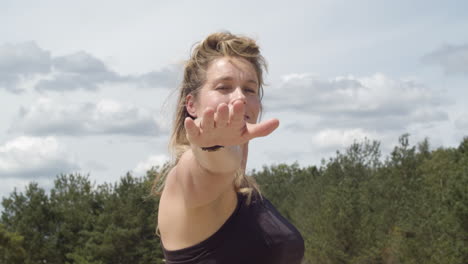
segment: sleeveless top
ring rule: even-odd
[[[258,193],[253,193],[251,203],[247,205],[245,196],[238,192],[238,200],[236,209],[221,227],[212,235],[203,241],[195,245],[185,248],[177,250],[167,250],[162,246],[166,264],[251,264],[260,264],[264,263],[269,264],[299,264],[303,258],[304,252],[304,241],[298,230],[278,212],[274,206],[265,198],[262,199]]]

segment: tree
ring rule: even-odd
[[[23,247],[27,254],[25,259],[25,263],[58,263],[54,251],[53,235],[54,231],[53,218],[54,217],[50,207],[50,203],[44,189],[38,187],[38,183],[30,183],[26,188],[25,194],[14,191],[9,198],[4,198],[2,203],[4,210],[2,213],[2,223],[9,232],[14,232],[27,239],[23,241]]]
[[[69,260],[67,255],[79,248],[87,241],[89,232],[93,231],[97,216],[103,211],[101,198],[90,181],[88,176],[84,176],[76,174],[58,175],[54,182],[54,186],[50,192],[50,203],[54,218],[52,219],[55,230],[53,235],[56,252],[57,263],[64,263]]]
[[[0,263],[5,264],[23,264],[25,260],[26,256],[26,252],[22,246],[24,238],[20,235],[16,233],[8,232],[2,224],[0,224]]]

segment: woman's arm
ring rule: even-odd
[[[231,187],[237,171],[240,168],[241,152],[238,146],[222,148],[215,152],[209,152],[203,151],[197,147],[193,147],[184,153],[176,166],[175,174],[177,178],[177,181],[182,190],[186,207],[191,208],[201,207],[217,199],[227,188]]]
[[[217,199],[221,193],[233,187],[233,181],[236,173],[244,164],[246,145],[250,139],[257,137],[265,136],[269,134],[278,127],[279,123],[278,119],[273,119],[257,124],[250,124],[245,122],[244,117],[244,104],[241,102],[235,102],[230,109],[226,104],[220,104],[216,110],[208,108],[204,111],[202,118],[195,120],[188,118],[185,121],[185,127],[187,132],[187,136],[192,148],[184,153],[177,164],[174,173],[183,194],[186,208],[194,208],[203,206]],[[215,146],[213,145],[221,145],[226,147],[212,152],[202,150],[201,147]],[[229,115],[221,114],[217,114],[228,111]]]

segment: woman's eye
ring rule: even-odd
[[[230,88],[227,86],[220,86],[215,89],[219,90],[227,90]]]
[[[245,90],[246,92],[255,94],[256,92],[256,90],[250,88],[246,88]]]

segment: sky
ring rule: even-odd
[[[65,1],[53,0],[33,1],[1,0],[0,27],[0,197],[7,197],[15,188],[21,192],[28,183],[35,182],[47,190],[59,174],[77,173],[88,175],[95,184],[117,181],[128,172],[140,177],[152,166],[161,165],[170,158],[167,147],[177,88],[182,76],[182,66],[194,44],[213,32],[226,31],[251,37],[257,41],[269,66],[265,88],[263,119],[278,118],[281,126],[271,135],[250,141],[248,170],[281,163],[298,163],[302,166],[316,165],[356,141],[367,139],[381,142],[382,153],[388,153],[397,144],[399,136],[409,132],[413,145],[428,137],[432,148],[456,147],[468,133],[468,21],[466,1],[390,1],[376,0],[276,1],[268,0],[246,1],[181,0],[165,1],[137,0],[133,1],[99,0]]]

